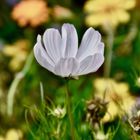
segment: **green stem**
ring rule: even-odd
[[[71,105],[70,94],[68,84],[68,80],[66,80],[66,95],[67,107],[68,115],[70,124],[71,138],[72,140],[76,140],[75,139],[74,127],[72,126],[74,126],[73,119],[71,111]]]
[[[109,78],[110,76],[111,68],[112,54],[113,45],[114,39],[114,33],[113,29],[109,28],[111,29],[106,30],[107,34],[107,44],[105,58],[104,72],[104,76],[105,78]]]
[[[132,140],[137,140],[136,133],[135,134],[134,130],[132,130]]]
[[[16,92],[17,87],[20,82],[25,76],[30,68],[33,58],[33,56],[32,52],[31,52],[28,57],[26,62],[23,68],[15,77],[15,78],[11,84],[11,85],[8,92],[7,101],[7,112],[8,116],[11,116],[13,113],[13,108],[14,96]]]

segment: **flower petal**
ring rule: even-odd
[[[96,53],[103,53],[103,49],[104,47],[99,48],[99,44],[101,43],[101,36],[99,32],[94,30],[93,28],[89,28],[85,33],[82,40],[81,44],[78,51],[77,56],[76,56],[79,61],[81,61],[87,57],[87,56],[94,55]],[[102,46],[101,44],[100,46]]]
[[[104,43],[102,42],[101,41],[98,45],[97,49],[97,53],[102,53],[100,54],[104,55]]]
[[[79,65],[78,61],[74,58],[67,58],[69,59],[65,58],[61,58],[57,65],[55,67],[55,74],[60,76],[63,77],[68,77],[73,75],[73,73],[76,73],[79,67]]]
[[[129,21],[130,20],[130,16],[128,12],[124,10],[120,9],[116,11],[115,15],[118,19],[120,22],[125,23]]]
[[[75,27],[71,24],[63,24],[62,29],[62,35],[63,43],[64,47],[61,48],[64,48],[65,46],[65,49],[63,53],[63,57],[67,58],[74,57],[76,56],[78,48],[78,38],[77,33]]]
[[[44,34],[43,37],[43,42],[46,50],[49,55],[53,61],[53,62],[57,63],[59,60],[61,56],[61,49],[60,49],[61,47],[62,39],[60,34],[58,30],[54,29],[47,29]]]
[[[103,25],[106,19],[107,21],[108,19],[106,17],[107,14],[105,13],[98,13],[94,14],[90,13],[92,14],[87,15],[85,19],[86,24],[89,26],[94,26],[95,27],[99,25]]]
[[[41,66],[47,69],[52,72],[54,71],[54,64],[51,60],[47,54],[47,53],[43,47],[41,43],[41,37],[42,36],[38,35],[37,40],[37,42],[34,47],[34,54],[37,61]]]
[[[136,3],[136,1],[134,0],[125,0],[125,5],[123,1],[122,3],[122,0],[120,0],[119,2],[120,6],[119,4],[120,8],[127,10],[129,10],[135,7]]]
[[[77,72],[77,76],[86,74],[97,71],[102,64],[103,64],[104,60],[104,56],[100,53],[97,53],[91,56],[89,56],[83,60],[80,64],[79,71]]]

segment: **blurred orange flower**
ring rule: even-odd
[[[39,25],[47,21],[48,19],[48,9],[45,1],[41,0],[24,0],[22,1],[16,5],[15,6],[12,12],[12,18],[17,21],[20,26],[27,26],[25,25],[29,24],[34,27]]]
[[[85,4],[84,9],[87,14],[88,14],[86,18],[86,24],[90,26],[94,26],[103,25],[104,26],[109,25],[113,27],[113,28],[117,26],[120,23],[125,23],[129,21],[130,20],[130,16],[127,10],[129,10],[135,7],[136,1],[134,0],[88,0]]]
[[[73,17],[73,14],[71,10],[70,12],[70,9],[57,5],[53,7],[52,10],[51,14],[52,14],[54,18],[59,20],[71,18]]]

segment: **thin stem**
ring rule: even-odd
[[[112,54],[113,45],[114,39],[114,30],[111,28],[106,30],[107,34],[107,43],[106,52],[105,59],[104,72],[104,76],[105,78],[109,78],[110,76],[111,68]]]
[[[30,68],[33,58],[33,56],[32,52],[31,52],[28,57],[26,62],[22,70],[20,70],[22,71],[18,73],[15,77],[15,78],[11,84],[11,85],[8,92],[7,101],[7,112],[8,116],[11,116],[13,113],[13,108],[14,96],[16,92],[17,87],[20,82],[25,76]]]
[[[132,140],[137,140],[136,134],[132,129]]]
[[[104,75],[106,82],[106,88],[104,94],[103,100],[105,100],[106,95],[107,91],[108,83],[108,79],[110,76],[111,71],[112,57],[113,46],[114,38],[114,31],[112,27],[110,26],[106,26],[106,25],[103,27],[105,31],[107,34],[107,44],[105,58],[104,71]]]
[[[40,83],[40,87],[41,99],[42,104],[44,104],[44,94],[43,85],[41,81]]]
[[[68,80],[66,80],[66,95],[67,107],[68,115],[70,124],[71,138],[73,140],[75,140],[74,127],[73,128],[74,125],[71,111],[71,105],[70,94],[68,84]]]

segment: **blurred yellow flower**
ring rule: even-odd
[[[12,128],[8,130],[5,136],[0,136],[0,140],[21,140],[23,138],[23,134],[21,130]]]
[[[128,113],[130,113],[132,106],[134,106],[134,105],[136,101],[136,97],[133,97],[129,92],[129,87],[127,83],[121,82],[120,83],[115,81],[116,80],[111,79],[105,80],[107,79],[101,78],[94,80],[94,86],[96,91],[95,96],[103,99],[104,95],[105,91],[106,92],[105,97],[105,101],[109,102],[108,105],[107,113],[105,115],[102,121],[105,122],[107,122],[113,120],[117,115],[121,115],[120,116],[127,112]]]
[[[8,131],[6,134],[5,140],[20,140],[23,136],[23,135],[21,131],[22,130],[11,129],[9,130]]]
[[[29,24],[34,27],[39,25],[47,21],[48,19],[48,9],[45,1],[41,0],[23,0],[16,5],[15,6],[12,12],[12,18],[16,20],[20,26],[27,26],[25,25]]]
[[[134,0],[88,0],[85,4],[84,9],[87,14],[86,20],[86,24],[90,26],[96,26],[100,25],[104,26],[109,25],[114,28],[115,27],[120,23],[125,23],[129,21],[130,20],[130,16],[127,10],[129,10],[135,7],[135,5],[136,1]]]
[[[70,9],[57,5],[53,7],[51,13],[54,18],[60,20],[71,18],[73,17],[73,14],[71,10],[70,12]]]
[[[10,69],[14,71],[18,71],[22,68],[23,64],[25,61],[27,57],[28,53],[29,41],[27,40],[18,40],[18,41],[11,45],[6,45],[3,49],[3,53],[7,56],[11,57],[11,60],[9,64]]]
[[[3,136],[0,136],[0,140],[5,140]]]

